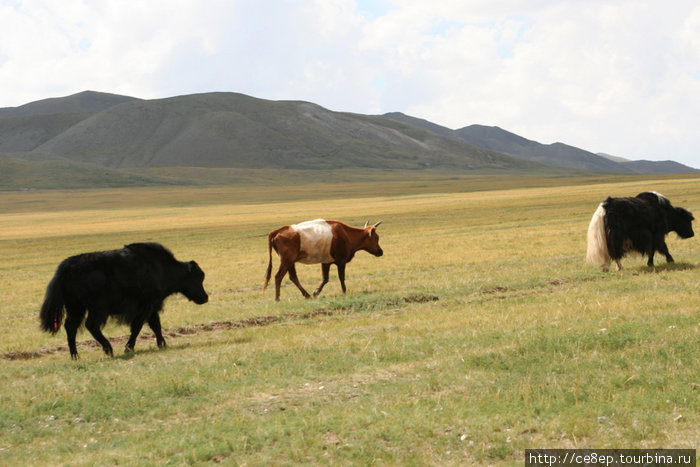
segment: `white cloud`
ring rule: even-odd
[[[672,8],[654,1],[552,0],[459,1],[387,0],[279,0],[268,2],[249,0],[163,0],[143,2],[97,0],[29,1],[0,1],[0,107],[92,89],[149,98],[208,91],[234,91],[269,99],[302,99],[336,110],[369,113],[400,111],[454,128],[476,123],[496,125],[543,143],[561,141],[587,149],[636,158],[672,158],[700,168],[700,52],[700,8],[688,0],[675,1]]]

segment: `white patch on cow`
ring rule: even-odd
[[[331,245],[333,237],[332,227],[329,223],[322,219],[317,219],[296,224],[290,226],[300,237],[300,251],[306,256],[298,262],[306,264],[331,263],[335,261],[331,255]]]

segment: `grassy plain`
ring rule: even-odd
[[[667,265],[660,259],[651,271],[640,258],[626,258],[624,271],[605,273],[583,263],[586,227],[596,205],[608,195],[624,196],[650,189],[666,194],[675,204],[700,214],[700,178],[542,180],[480,178],[309,185],[276,188],[197,187],[0,193],[0,461],[1,465],[204,463],[222,462],[245,465],[309,463],[452,464],[522,465],[525,448],[696,448],[700,439],[700,336],[700,251],[697,238],[682,241],[670,234],[667,243],[678,263]],[[128,329],[110,323],[105,330],[119,356],[106,358],[85,331],[79,335],[80,362],[70,361],[63,331],[54,337],[39,332],[37,315],[46,286],[61,259],[80,252],[116,248],[133,241],[160,241],[182,260],[196,259],[205,271],[210,303],[199,307],[178,296],[168,299],[162,317],[169,348],[160,351],[145,329],[134,354],[122,355]],[[334,272],[320,299],[306,301],[287,280],[279,303],[274,303],[274,291],[260,291],[267,260],[266,232],[281,225],[317,217],[336,218],[356,225],[381,219],[382,259],[360,252],[347,269],[348,295],[342,295]],[[299,266],[300,281],[310,290],[321,280],[319,266]]]

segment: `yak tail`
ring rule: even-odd
[[[592,264],[596,264],[604,267],[610,264],[611,259],[607,245],[607,241],[605,231],[605,218],[606,212],[602,202],[593,215],[588,228],[587,239],[587,246],[586,261]]]
[[[62,278],[59,269],[47,287],[45,298],[40,311],[40,328],[44,331],[52,334],[56,334],[60,328],[65,314],[64,303],[61,284]]]
[[[274,240],[273,236],[271,233],[268,237],[269,260],[266,273],[265,280],[263,287],[263,291],[265,291],[268,285],[269,281],[271,277],[272,267],[272,251]]]

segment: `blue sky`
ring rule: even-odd
[[[210,91],[232,91],[272,100],[307,100],[333,110],[372,114],[399,111],[455,129],[472,124],[495,125],[541,143],[563,142],[591,151],[638,159],[672,159],[700,168],[700,6],[693,1],[677,0],[670,4],[648,0],[431,0],[154,0],[144,1],[74,0],[0,0],[0,107],[17,106],[38,99],[67,95],[89,89],[150,99]]]

